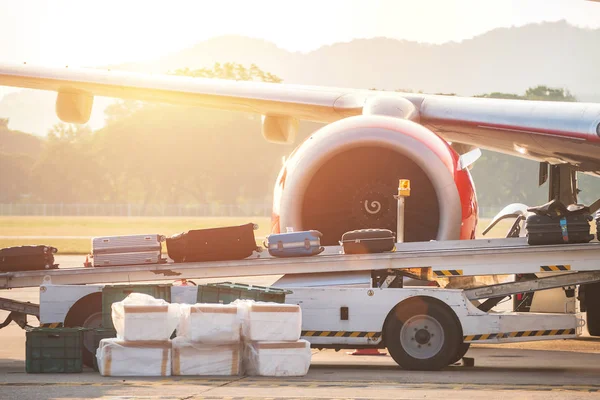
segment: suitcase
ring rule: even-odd
[[[543,245],[573,243],[589,243],[594,237],[590,232],[592,217],[588,214],[580,214],[578,213],[574,215],[570,214],[559,216],[537,215],[530,215],[526,220],[526,227],[528,242],[531,245]]]
[[[243,225],[196,230],[191,230],[185,233],[174,236],[167,240],[167,251],[170,257],[176,262],[192,262],[237,260],[247,258],[255,251],[262,250],[257,246],[254,231],[258,226],[252,223]]]
[[[167,261],[161,257],[161,242],[164,241],[164,236],[155,234],[148,234],[146,235],[135,235],[98,237],[92,238],[92,262],[94,267],[135,265],[142,264],[155,264]]]
[[[174,235],[169,238],[166,238],[166,244],[168,256],[175,262],[183,262],[185,258],[186,238],[186,233],[179,233],[181,234]]]
[[[35,246],[24,246],[12,247],[0,249],[0,272],[6,272],[35,270],[54,269],[58,267],[58,264],[54,264],[54,255],[57,251],[55,247],[41,245]]]
[[[263,245],[267,248],[270,254],[275,257],[292,257],[311,256],[319,254],[324,251],[324,247],[321,246],[320,239],[322,237],[322,233],[314,230],[309,231],[293,232],[268,235]]]
[[[344,233],[340,242],[343,247],[345,254],[357,254],[380,253],[394,250],[395,244],[395,236],[390,230],[384,229],[363,229]]]

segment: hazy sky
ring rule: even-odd
[[[358,38],[381,36],[435,43],[459,41],[498,27],[518,26],[533,22],[565,20],[574,25],[600,29],[600,4],[581,0],[386,0],[197,0],[193,1],[119,0],[0,0],[0,60],[35,63],[91,66],[150,59],[191,46],[199,41],[222,34],[239,34],[266,39],[291,51],[309,51],[323,45]]]

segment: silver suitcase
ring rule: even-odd
[[[161,243],[165,240],[165,236],[154,234],[148,234],[146,235],[135,235],[96,237],[92,239],[92,261],[94,267],[127,265],[150,264],[161,263],[167,261],[161,258]]]
[[[116,253],[108,254],[110,253],[104,253],[93,255],[93,266],[97,267],[120,266],[146,264],[157,264],[163,262],[160,251],[148,251],[146,252]]]

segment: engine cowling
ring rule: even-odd
[[[396,232],[396,194],[399,179],[411,179],[411,196],[406,199],[404,241],[452,240],[473,238],[477,220],[477,204],[473,183],[468,170],[458,168],[458,154],[441,138],[423,126],[409,120],[377,115],[367,116],[363,115],[340,120],[318,130],[291,154],[278,176],[275,188],[272,232],[277,233],[292,227],[294,231],[309,229],[319,230],[323,233],[322,244],[336,245],[345,231],[367,228],[384,228]]]

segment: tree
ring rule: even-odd
[[[240,64],[239,63],[224,63],[226,64],[215,63],[212,69],[204,68],[194,70],[190,70],[189,68],[178,69],[170,73],[174,75],[208,78],[213,78],[233,80],[252,81],[257,81],[275,83],[281,83],[282,79],[271,73],[262,71],[259,67],[252,63],[249,69]]]
[[[473,97],[508,99],[532,100],[551,101],[573,102],[577,101],[576,99],[568,90],[560,88],[553,88],[543,85],[538,85],[538,86],[529,88],[526,90],[525,95],[512,94],[510,93],[494,92],[487,94],[477,95]]]
[[[103,181],[99,173],[100,169],[94,156],[92,143],[93,137],[92,131],[88,126],[58,123],[48,132],[48,137],[41,155],[33,167],[31,175],[33,184],[35,188],[35,199],[46,202],[70,203],[83,202],[96,202],[103,192]]]

